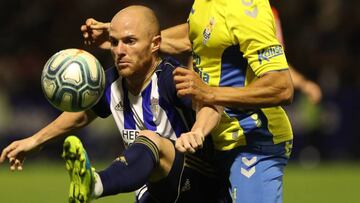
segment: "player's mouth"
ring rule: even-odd
[[[122,68],[130,66],[131,63],[128,61],[124,61],[118,60],[117,63],[118,68],[119,67],[124,67]]]

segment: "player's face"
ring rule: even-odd
[[[111,52],[113,56],[115,64],[120,75],[129,78],[144,75],[151,65],[152,55],[152,37],[148,33],[143,23],[133,17],[132,18],[125,17],[114,20],[111,24],[110,31]]]

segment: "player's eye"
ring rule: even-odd
[[[109,40],[112,47],[114,47],[118,46],[118,42],[119,44],[118,40],[112,37],[110,37]]]
[[[134,38],[128,37],[124,39],[123,42],[125,44],[130,45],[134,45],[136,43],[136,39]]]

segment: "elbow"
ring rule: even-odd
[[[280,105],[285,106],[292,104],[293,100],[294,93],[294,89],[292,85],[290,85],[283,89],[283,90],[280,94],[279,98],[280,102],[279,101]]]
[[[284,78],[283,82],[281,84],[279,89],[280,89],[279,99],[280,101],[280,105],[285,106],[292,104],[293,100],[294,92],[294,86],[290,76],[289,73],[287,73],[289,77]]]
[[[191,43],[189,39],[185,39],[187,40],[184,40],[184,45],[183,43],[184,47],[183,45],[182,50],[180,50],[177,52],[184,53],[191,53],[192,51],[192,47]]]

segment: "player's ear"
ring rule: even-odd
[[[159,51],[161,42],[161,36],[159,35],[157,35],[153,37],[152,42],[152,52],[156,52]]]

